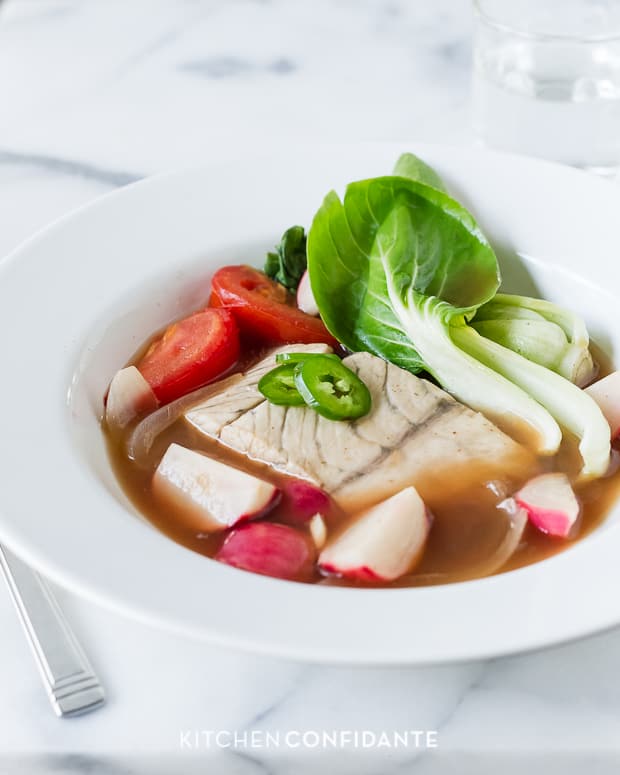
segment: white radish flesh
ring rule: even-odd
[[[585,388],[585,392],[589,394],[598,405],[610,426],[612,440],[620,434],[620,371],[616,371]]]
[[[135,366],[129,366],[118,371],[111,382],[106,401],[106,422],[109,428],[113,430],[125,428],[132,420],[141,415],[155,410],[158,406],[157,398],[146,380]]]
[[[310,280],[308,271],[306,270],[301,279],[297,291],[297,306],[304,312],[312,316],[319,316],[319,309],[311,288]]]
[[[392,581],[410,571],[421,558],[430,528],[430,522],[425,505],[414,487],[408,487],[363,513],[320,553],[319,564],[323,572],[336,574],[353,579],[369,581]]]
[[[315,545],[319,550],[323,548],[326,542],[327,534],[327,528],[322,515],[317,513],[310,520],[309,525],[310,533]]]
[[[156,471],[153,480],[153,490],[156,496],[177,509],[187,525],[204,532],[214,532],[228,528],[239,522],[264,515],[278,500],[279,490],[272,484],[194,451],[174,443],[169,446]]]
[[[551,473],[538,476],[531,480],[515,494],[514,499],[519,506],[526,510],[529,520],[536,528],[549,535],[564,538],[568,536],[580,513],[580,506],[577,498],[566,475],[561,473]]]

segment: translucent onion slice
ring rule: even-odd
[[[516,501],[512,498],[507,498],[498,505],[498,509],[505,511],[508,515],[510,519],[510,526],[507,531],[505,536],[493,554],[485,564],[484,569],[476,575],[484,576],[488,576],[493,574],[500,570],[508,561],[517,549],[522,539],[525,528],[528,520],[526,511],[517,505]]]
[[[144,467],[150,467],[148,456],[158,436],[188,411],[214,394],[226,390],[242,378],[242,374],[235,374],[206,386],[184,396],[162,407],[149,415],[137,424],[127,440],[127,455],[138,465]]]
[[[528,519],[525,510],[519,507],[513,498],[506,498],[496,507],[508,515],[510,523],[502,539],[491,555],[473,570],[466,573],[434,572],[412,575],[409,580],[417,586],[452,583],[490,576],[501,570],[515,553],[522,539]]]

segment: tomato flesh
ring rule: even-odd
[[[328,331],[322,321],[303,312],[296,306],[294,297],[282,285],[267,277],[264,273],[249,266],[226,266],[216,272],[212,281],[211,307],[227,308],[232,311],[242,332],[251,337],[267,343],[316,343],[321,342],[337,347],[337,342]]]
[[[199,388],[221,375],[233,366],[239,358],[240,348],[238,327],[232,314],[225,309],[208,309],[192,315],[168,327],[161,338],[152,344],[137,366],[140,372],[150,385],[159,401],[165,404]]]

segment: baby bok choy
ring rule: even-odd
[[[560,423],[580,436],[585,474],[600,475],[606,470],[609,456],[609,428],[595,402],[565,378],[480,335],[468,323],[480,308],[494,299],[501,280],[495,254],[471,215],[439,187],[440,179],[429,179],[426,167],[400,159],[397,169],[401,174],[350,183],[341,202],[335,191],[328,194],[314,219],[307,239],[308,265],[312,289],[324,321],[330,332],[351,350],[367,350],[413,372],[425,370],[460,401],[515,429],[529,425],[539,453],[554,454],[561,441]]]
[[[548,301],[521,296],[498,293],[493,299],[478,310],[471,325],[482,335],[557,373],[581,387],[588,384],[595,377],[596,371],[589,348],[589,337],[585,324],[578,316]]]
[[[552,370],[581,387],[589,383],[597,374],[589,349],[589,336],[584,322],[573,313],[549,301],[522,296],[497,293],[492,300],[477,310],[472,326],[482,335],[535,362]],[[410,178],[447,193],[447,187],[436,171],[415,155],[406,152],[399,159],[394,170],[394,175]]]

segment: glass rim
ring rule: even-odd
[[[605,42],[620,41],[620,26],[615,32],[592,35],[563,33],[537,32],[505,22],[493,15],[483,8],[484,0],[472,0],[474,11],[479,20],[491,27],[526,39],[542,41],[560,41],[581,44],[592,44]]]

